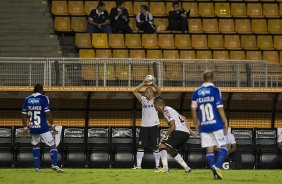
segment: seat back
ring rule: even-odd
[[[224,50],[225,51],[213,51],[213,59],[224,60],[228,60],[229,58],[229,56],[228,51]]]
[[[172,34],[159,34],[158,37],[159,43],[159,47],[164,48],[171,49],[175,48],[174,37],[174,35]]]
[[[91,42],[91,34],[87,33],[76,33],[75,36],[75,46],[78,48],[90,48],[92,47]]]
[[[222,33],[233,33],[234,31],[234,26],[235,28],[234,24],[234,20],[232,19],[219,19],[219,31]]]
[[[70,17],[55,17],[55,30],[57,31],[66,32],[71,31]]]
[[[192,19],[188,19],[188,26],[189,32],[194,33],[199,33],[203,32],[202,24],[202,20],[200,19],[196,19],[190,18]]]
[[[55,15],[68,15],[68,10],[67,1],[57,1],[53,0],[52,3],[52,14]]]
[[[158,48],[158,39],[157,34],[142,34],[142,46],[146,48],[146,47],[151,48]]]
[[[244,49],[257,49],[257,43],[256,36],[254,35],[249,35],[251,36],[247,35],[242,35],[241,38],[241,47]]]
[[[279,15],[278,4],[274,3],[273,4],[271,3],[264,3],[263,6],[263,15],[266,17],[279,17]]]
[[[237,17],[246,17],[247,15],[246,8],[246,4],[244,3],[231,3],[231,12],[232,16]]]
[[[195,58],[200,59],[212,59],[212,51],[208,50],[209,51],[197,51],[196,54],[197,57]]]
[[[6,147],[11,148],[12,146],[12,127],[0,127],[0,146],[1,148]]]
[[[265,60],[269,63],[279,63],[279,58],[278,51],[263,51],[263,60]]]
[[[147,57],[145,58],[152,59],[162,59],[163,58],[162,51],[158,49],[159,50],[147,50]]]
[[[236,144],[240,146],[241,145],[253,145],[254,141],[253,140],[253,134],[252,130],[246,129],[234,129],[233,128],[232,133],[234,136],[236,140]]]
[[[265,146],[270,146],[275,147],[276,145],[276,130],[270,130],[264,129],[266,130],[256,130],[255,133],[256,134],[255,141],[256,145]]]
[[[163,58],[166,59],[179,59],[179,55],[178,50],[163,50]]]
[[[195,48],[207,48],[207,39],[206,35],[192,35],[191,39],[192,41],[192,47]]]
[[[235,31],[239,33],[250,33],[252,32],[250,19],[235,19]]]
[[[187,49],[191,47],[190,39],[190,35],[186,34],[176,34],[175,37],[175,46],[179,49]]]
[[[143,47],[141,45],[141,39],[140,34],[126,34],[125,37],[125,44],[127,48],[139,48]]]
[[[86,32],[87,26],[87,22],[85,17],[72,17],[71,20],[71,27],[72,31],[77,32]]]
[[[190,15],[191,17],[195,17],[199,16],[198,6],[197,2],[184,2],[186,1],[182,2],[182,8],[187,11],[190,10]]]
[[[166,15],[165,8],[166,10],[165,6],[165,2],[150,2],[150,8],[152,15],[157,16],[164,16]]]
[[[247,15],[251,17],[261,17],[262,15],[262,3],[247,3]]]
[[[266,19],[252,19],[252,30],[254,33],[261,34],[266,34],[267,32],[267,26]]]
[[[72,15],[84,15],[84,6],[83,1],[68,1],[68,12]]]
[[[203,3],[201,1],[199,4],[199,14],[204,17],[210,17],[215,16],[214,11],[214,7],[213,3],[207,2]]]
[[[117,146],[128,147],[132,148],[133,138],[133,134],[132,134],[133,132],[131,128],[112,128],[112,144],[115,144]]]
[[[146,58],[145,54],[145,50],[130,50],[130,55],[129,53],[130,58],[135,58],[137,59],[140,58],[138,59],[142,58]]]
[[[108,35],[105,33],[93,33],[92,36],[92,46],[96,48],[108,48]]]
[[[246,56],[245,57],[245,52],[243,51],[230,51],[230,59],[235,60],[245,60]]]
[[[94,145],[98,146],[99,144],[99,148],[101,146],[105,147],[105,146],[107,147],[109,143],[110,139],[109,140],[110,131],[109,133],[110,129],[108,128],[92,128],[88,129],[88,144],[92,144],[88,146]]]
[[[239,35],[226,35],[225,34],[224,39],[225,48],[232,49],[240,49],[240,42]]]
[[[249,60],[262,60],[262,55],[261,51],[247,51],[246,54],[246,59]]]
[[[266,36],[258,36],[257,41],[258,39],[258,47],[262,50],[272,50],[273,48],[273,43],[272,36],[268,35]]]
[[[218,23],[217,19],[203,19],[203,31],[207,33],[218,33]]]
[[[109,46],[112,48],[123,48],[125,47],[124,40],[124,35],[122,34],[109,34]]]
[[[230,7],[229,3],[215,3],[215,14],[219,17],[229,17],[230,15]]]
[[[113,50],[113,58],[128,58],[129,54],[128,56],[128,50],[126,49],[117,49]]]
[[[180,59],[196,59],[195,52],[196,51],[190,50],[180,50],[179,55],[180,55]]]
[[[270,33],[277,34],[281,34],[282,32],[282,20],[280,19],[269,19],[268,22],[268,30]]]
[[[82,128],[65,128],[63,132],[63,146],[66,147],[84,147],[85,142],[84,141],[84,129]]]
[[[222,49],[224,48],[223,41],[223,36],[221,35],[208,35],[208,47],[212,49]]]
[[[97,8],[98,4],[99,1],[85,1],[84,4],[85,2],[85,7],[84,11],[86,15],[89,15],[92,10]]]

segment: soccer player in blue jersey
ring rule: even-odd
[[[51,132],[55,133],[56,132],[49,106],[49,101],[48,97],[43,95],[43,86],[40,84],[36,84],[32,95],[27,97],[24,102],[22,110],[22,121],[24,128],[23,134],[26,135],[29,131],[31,135],[31,143],[34,147],[33,148],[33,152],[35,168],[36,173],[41,171],[40,160],[40,142],[42,141],[51,148],[50,152],[51,162],[51,169],[59,173],[64,172],[62,169],[57,166],[57,157],[58,151],[56,147],[55,141]],[[47,121],[51,124],[51,131],[50,130]],[[28,126],[28,120],[30,124]]]
[[[226,138],[228,123],[225,114],[222,101],[221,93],[219,89],[213,85],[213,81],[214,77],[212,72],[208,70],[204,72],[204,82],[201,87],[197,88],[194,92],[192,98],[192,102],[191,106],[192,116],[196,128],[196,132],[200,132],[201,138],[201,144],[202,148],[206,148],[206,158],[209,165],[213,173],[215,179],[223,179],[220,169],[224,161],[228,154],[228,146]],[[215,160],[214,153],[216,147],[219,147],[218,155]],[[200,122],[200,125],[197,123]]]

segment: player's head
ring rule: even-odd
[[[154,106],[157,111],[162,112],[163,112],[166,105],[165,106],[165,102],[164,99],[160,96],[159,96],[155,98],[154,101]]]
[[[119,8],[124,8],[125,3],[124,0],[117,0],[116,2],[116,6]]]
[[[43,85],[40,84],[36,84],[34,87],[34,88],[33,92],[36,93],[41,93],[42,95],[43,91]]]
[[[179,2],[178,1],[174,1],[172,4],[174,10],[177,11],[178,11],[180,7],[179,6]]]
[[[204,82],[213,82],[214,78],[213,72],[210,70],[206,70],[204,73],[203,78],[204,76]]]
[[[145,5],[141,5],[141,13],[145,14],[146,12],[150,11],[150,10],[149,6]]]
[[[145,96],[147,100],[150,100],[154,98],[154,92],[153,88],[149,86],[149,88],[148,86],[145,90],[145,92],[144,96]]]
[[[105,9],[105,3],[103,1],[99,1],[97,8],[99,11],[103,12]]]

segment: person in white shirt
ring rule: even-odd
[[[194,135],[195,133],[191,131],[190,126],[189,128],[188,122],[184,116],[180,115],[177,111],[170,107],[165,105],[165,102],[163,98],[159,96],[155,98],[154,103],[156,109],[163,114],[165,118],[168,123],[169,127],[168,131],[166,133],[161,139],[159,147],[161,155],[162,165],[163,163],[163,169],[158,171],[160,172],[164,172],[164,173],[168,172],[168,168],[167,153],[168,153],[184,168],[185,172],[190,173],[192,170],[185,162],[180,154],[179,154],[177,149],[178,149],[185,144],[188,140],[190,136],[190,133]]]
[[[156,95],[160,95],[161,91],[159,87],[155,84],[155,80],[151,86],[147,86],[147,84],[145,80],[141,83],[141,84],[137,86],[133,92],[133,93],[137,99],[141,102],[142,106],[142,120],[140,132],[139,137],[138,148],[136,157],[137,159],[137,163],[135,167],[132,169],[141,169],[142,161],[144,154],[144,149],[149,147],[148,142],[149,144],[149,142],[153,144],[153,152],[155,159],[156,169],[159,169],[160,157],[159,149],[158,146],[160,138],[159,126],[160,122],[159,119],[158,114],[154,106],[155,91],[156,91]],[[140,93],[141,87],[142,89],[145,85],[146,87],[144,96]]]

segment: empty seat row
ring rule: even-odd
[[[227,17],[231,16],[238,17],[279,17],[279,15],[282,15],[281,4],[275,3],[238,3],[218,2],[214,3],[210,2],[182,2],[182,8],[186,10],[186,11],[191,10],[191,17],[197,16],[208,17],[212,17],[216,16],[221,17]],[[89,15],[92,9],[95,9],[97,6],[99,1],[52,1],[52,14],[57,15]],[[155,16],[165,16],[173,9],[172,2],[157,2],[137,1],[131,2],[126,0],[125,7],[127,8],[130,15],[136,15],[140,10],[141,5],[145,4],[150,6],[151,13]],[[112,8],[116,6],[116,1],[105,1],[105,8],[109,13]],[[280,6],[280,11],[278,10]]]
[[[76,47],[81,48],[136,48],[140,48],[155,49],[159,48],[164,49],[207,49],[233,49],[238,50],[242,49],[249,50],[255,50],[259,49],[264,50],[282,50],[282,36],[260,35],[257,36],[253,35],[211,35],[197,34],[193,35],[183,34],[141,34],[110,34],[108,35],[104,33],[93,33],[92,35],[87,33],[76,33],[75,38],[75,43]]]
[[[191,33],[225,33],[230,34],[228,33],[251,34],[253,33],[258,34],[269,34],[267,33],[276,34],[282,34],[282,19],[268,19],[270,20],[262,19],[251,19],[253,20],[247,19],[208,19],[206,18],[204,19],[192,18],[188,20],[188,32]],[[55,31],[67,31],[82,32],[86,32],[87,26],[87,21],[85,17],[55,17]],[[157,25],[157,32],[167,32],[168,22],[168,18],[154,18],[154,24]],[[136,22],[135,18],[130,18],[130,22],[129,24],[132,30],[136,31]]]
[[[279,59],[282,64],[282,52],[274,51],[262,51],[264,52],[258,51],[229,51],[225,50],[221,51],[205,51],[183,50],[179,50],[181,51],[175,50],[144,50],[136,49],[138,50],[114,49],[115,50],[107,49],[96,49],[96,53],[93,49],[80,49],[79,54],[80,58],[134,58],[163,59],[206,59],[229,60],[227,59],[236,60],[265,60],[271,63],[279,63]],[[280,60],[279,58],[280,55]]]

